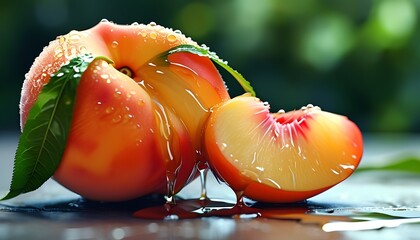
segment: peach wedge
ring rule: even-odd
[[[309,105],[298,110],[287,112],[270,113],[268,104],[261,102],[258,98],[245,94],[215,106],[207,124],[205,132],[205,146],[211,167],[217,176],[239,194],[258,201],[271,202],[292,202],[304,200],[320,193],[343,181],[352,174],[357,167],[361,159],[363,150],[362,135],[358,127],[346,117],[324,111],[317,107]]]

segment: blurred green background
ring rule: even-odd
[[[270,103],[273,111],[297,109],[309,103],[319,106],[325,110],[345,115],[357,123],[364,132],[420,132],[420,21],[419,16],[420,0],[257,0],[159,1],[123,1],[40,0],[36,1],[1,1],[0,6],[0,68],[1,72],[0,101],[1,106],[0,131],[17,131],[19,127],[19,113],[18,106],[22,82],[34,59],[51,40],[74,29],[83,30],[92,27],[103,18],[122,24],[155,22],[164,26],[178,29],[201,44],[204,43],[246,77],[253,85],[261,99]],[[238,85],[226,77],[232,95],[243,93]]]

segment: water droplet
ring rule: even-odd
[[[77,53],[77,49],[73,46],[70,50],[70,56],[75,56]]]
[[[62,44],[66,41],[66,38],[63,36],[59,36],[58,39],[59,39],[59,43]]]
[[[134,115],[130,114],[126,114],[125,116],[124,114],[124,122],[128,122],[130,120],[134,118]]]
[[[100,22],[103,23],[108,23],[110,21],[104,18],[103,19],[102,18]]]
[[[99,101],[98,100],[97,105],[102,105],[102,103],[103,102]]]
[[[87,53],[87,48],[84,46],[80,46],[79,48],[79,52],[83,54],[86,53]]]
[[[61,58],[63,55],[62,49],[60,48],[56,48],[54,52],[55,54],[55,58]]]
[[[153,26],[151,27],[158,25],[156,23],[152,21],[152,22],[149,23],[148,26]]]
[[[136,139],[136,146],[140,146],[143,142],[143,140],[142,139],[138,139],[137,141]]]
[[[152,32],[149,34],[150,38],[155,39],[157,38],[157,33],[153,31],[154,32]]]
[[[207,45],[203,44],[201,44],[201,48],[203,48],[205,50],[209,50],[210,49]]]
[[[170,33],[167,37],[167,40],[172,43],[173,41],[174,43],[177,39],[177,37],[175,35],[171,34]]]
[[[122,120],[122,116],[118,114],[119,115],[114,116],[112,120],[113,123],[117,123],[121,121]]]
[[[222,143],[222,150],[226,148],[227,146],[227,144],[226,143]]]
[[[164,72],[159,70],[157,70],[156,73],[159,74],[164,74]]]
[[[119,44],[117,41],[113,41],[111,45],[112,48],[117,48]]]
[[[136,26],[140,24],[138,22],[134,22],[130,25]]]
[[[110,106],[106,108],[105,111],[106,114],[110,114],[115,110],[114,107]]]
[[[81,40],[81,36],[77,33],[79,32],[73,30],[73,32],[72,30],[69,34],[69,41],[72,43],[77,43]]]
[[[177,34],[181,34],[183,33],[179,30],[177,29],[173,31],[175,32],[173,33]]]
[[[110,78],[109,80],[108,78],[106,81],[107,84],[110,84],[111,82]]]
[[[139,31],[137,34],[138,36],[142,35],[140,36],[145,37],[147,36],[147,33],[143,31]]]
[[[100,77],[105,80],[109,78],[109,75],[104,73],[105,74],[101,74]]]
[[[56,76],[59,77],[61,77],[65,74],[63,72],[59,72]]]
[[[122,92],[116,89],[115,94],[114,92],[114,96],[117,98],[120,98],[122,93],[120,93]]]

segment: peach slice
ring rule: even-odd
[[[349,177],[354,171],[361,160],[363,148],[361,132],[355,124],[343,116],[323,111],[311,105],[296,111],[286,112],[270,113],[268,104],[262,102],[257,98],[245,94],[234,98],[218,105],[213,110],[205,131],[205,145],[210,165],[217,176],[225,182],[235,191],[255,200],[270,202],[292,202],[307,199],[328,189]]]

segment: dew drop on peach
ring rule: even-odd
[[[110,106],[106,108],[105,111],[106,114],[112,114],[110,113],[114,112],[115,108],[114,110],[114,107]]]
[[[109,75],[105,73],[104,73],[100,75],[101,78],[105,80],[109,79]],[[97,67],[99,67],[98,65]]]
[[[61,58],[63,56],[63,52],[61,48],[60,49],[59,47],[54,50],[54,55],[56,59]]]
[[[148,34],[144,31],[140,31],[136,34],[139,36],[142,36],[144,39],[147,35]]]
[[[113,41],[111,44],[112,49],[113,48],[117,48],[119,44],[117,41]]]
[[[68,40],[69,38],[70,43],[74,43],[72,44],[80,42],[81,38],[81,36],[75,31],[71,31],[69,34]]]
[[[116,89],[115,88],[114,97],[119,98],[121,97],[122,93],[120,90]]]
[[[100,101],[98,101],[95,107],[95,110],[99,110],[102,105],[102,102]]]
[[[126,123],[132,120],[130,119],[133,119],[134,117],[134,115],[130,114],[125,114],[123,118],[124,119],[124,123]]]
[[[79,47],[79,51],[82,55],[83,54],[87,53],[87,48],[85,46],[81,46]]]
[[[114,123],[118,123],[121,122],[122,118],[123,117],[119,114],[115,115],[112,119],[113,124]]]
[[[175,35],[171,34],[170,33],[167,37],[168,42],[174,43],[173,42],[177,41],[177,37]]]
[[[153,31],[149,34],[149,35],[151,39],[157,39],[157,33]]]

